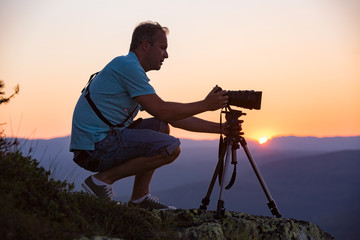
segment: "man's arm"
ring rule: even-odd
[[[216,110],[226,106],[228,99],[227,92],[223,91],[215,92],[219,88],[216,86],[206,97],[205,99],[200,101],[189,103],[184,103],[168,102],[164,101],[156,94],[143,95],[135,97],[135,100],[149,113],[155,117],[161,120],[168,122],[184,119],[203,112]]]
[[[212,122],[204,120],[199,118],[194,117],[190,117],[182,120],[168,122],[174,127],[179,128],[189,131],[197,132],[212,133],[219,133],[221,132],[220,125],[219,123]],[[224,122],[221,126],[223,127],[222,131],[224,134],[225,129],[225,125]]]

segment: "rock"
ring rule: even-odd
[[[125,240],[123,239],[117,238],[113,238],[102,236],[94,236],[90,238],[84,237],[79,238],[78,240]]]
[[[255,216],[241,213],[225,211],[223,218],[217,218],[214,211],[205,211],[194,209],[184,210],[180,209],[178,210],[165,211],[153,210],[152,213],[156,217],[161,219],[163,223],[169,225],[169,227],[175,230],[179,239],[214,239],[218,240],[237,239],[277,239],[281,240],[286,239],[303,240],[307,239],[320,240],[334,239],[331,235],[323,231],[316,225],[309,222],[301,221],[293,219],[265,217],[266,216]]]

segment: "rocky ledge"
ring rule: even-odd
[[[195,240],[204,239],[224,240],[233,239],[242,239],[246,240],[253,239],[285,240],[289,239],[294,240],[323,240],[334,239],[331,235],[323,231],[316,225],[309,222],[292,219],[257,216],[241,213],[226,211],[222,218],[217,218],[214,211],[203,211],[194,209],[188,210],[178,210],[164,211],[154,210],[150,212],[159,223],[164,223],[169,225],[169,230],[173,232],[173,239],[179,239],[184,240],[191,239]],[[164,239],[163,236],[169,236],[169,233],[158,233],[157,236],[149,236],[149,239]],[[91,239],[108,239],[116,240],[114,238],[94,237]],[[82,237],[82,240],[87,239]]]
[[[215,217],[215,212],[205,211],[195,210],[157,211],[153,211],[153,214],[157,215],[160,219],[166,219],[177,224],[177,232],[179,239],[214,239],[218,240],[223,239],[277,239],[281,240],[288,239],[312,239],[316,240],[325,239],[334,239],[331,235],[323,231],[316,225],[308,222],[291,219],[266,217],[249,215],[244,213],[230,212],[226,211],[223,217],[219,219]]]

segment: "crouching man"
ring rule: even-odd
[[[86,191],[101,198],[114,199],[112,184],[121,179],[131,176],[135,176],[132,195],[129,204],[151,209],[164,209],[175,208],[162,203],[150,193],[150,183],[155,170],[160,167],[174,161],[180,155],[180,141],[169,134],[169,125],[191,131],[213,133],[220,133],[226,131],[218,123],[206,121],[192,116],[207,111],[214,111],[227,105],[228,97],[225,91],[217,91],[217,87],[213,88],[207,96],[202,100],[190,103],[181,103],[164,101],[155,92],[146,73],[151,70],[160,70],[163,62],[168,56],[167,50],[168,44],[167,39],[168,29],[154,22],[145,22],[138,25],[133,32],[129,54],[115,58],[102,69],[89,83],[82,93],[76,105],[73,115],[70,151],[74,152],[74,161],[81,167],[96,174],[88,177],[82,185]],[[139,110],[145,110],[155,118],[133,121]]]

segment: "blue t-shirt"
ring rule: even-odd
[[[150,79],[147,76],[144,70],[140,64],[137,57],[132,51],[127,56],[120,56],[115,58],[101,70],[92,81],[89,88],[91,93],[91,98],[104,117],[115,125],[123,122],[134,109],[137,108],[125,125],[126,126],[130,125],[140,108],[138,104],[133,98],[141,95],[154,94],[155,90],[149,83]],[[104,139],[107,135],[110,129],[96,114],[89,104],[85,97],[85,90],[80,97],[77,103],[73,114],[70,150],[94,150],[94,144]]]

